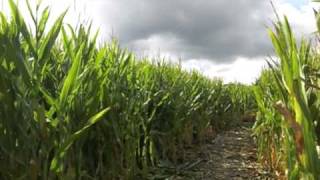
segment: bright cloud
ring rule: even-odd
[[[208,77],[213,78],[217,77],[223,79],[225,83],[234,82],[239,82],[247,84],[254,82],[259,76],[261,71],[266,65],[265,57],[250,59],[243,57],[238,57],[233,63],[229,64],[215,64],[210,61],[206,60],[190,60],[183,62],[182,67],[187,70],[196,70],[202,73]]]

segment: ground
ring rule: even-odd
[[[256,146],[251,135],[251,127],[252,123],[245,123],[245,122],[229,130],[219,134],[203,145],[193,147],[188,150],[188,157],[191,161],[184,167],[187,167],[178,174],[166,179],[179,180],[210,180],[219,179],[223,180],[225,179],[229,180],[254,179],[273,179],[270,173],[264,170],[258,162],[257,157]]]

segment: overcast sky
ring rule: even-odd
[[[255,80],[265,63],[266,56],[273,54],[271,45],[266,32],[266,26],[269,26],[274,15],[271,8],[270,1],[266,0],[155,0],[63,0],[44,0],[44,4],[51,4],[53,17],[70,5],[70,10],[66,22],[73,23],[79,19],[78,15],[80,12],[80,19],[92,19],[96,27],[100,27],[101,39],[109,39],[112,35],[118,38],[122,47],[125,47],[133,51],[139,56],[165,57],[170,58],[174,62],[181,58],[183,67],[188,70],[196,69],[209,77],[222,77],[226,82],[235,81],[249,83]],[[287,13],[296,33],[308,35],[315,29],[312,7],[316,7],[308,0],[274,0],[275,5],[279,13]],[[1,9],[6,9],[5,0],[1,0]],[[76,6],[72,3],[76,2]]]

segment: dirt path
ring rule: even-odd
[[[250,135],[251,133],[250,129],[251,125],[247,123],[242,124],[242,125],[220,134],[203,146],[190,149],[190,153],[188,150],[188,155],[193,162],[198,164],[188,171],[183,173],[183,175],[177,176],[171,179],[184,179],[207,180],[218,179],[225,180],[258,179],[274,179],[265,171],[264,171],[257,161],[256,151],[256,147],[252,138]]]

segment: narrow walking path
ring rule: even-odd
[[[188,154],[189,158],[194,162],[202,162],[188,172],[184,172],[182,176],[177,176],[172,179],[185,179],[206,180],[219,179],[223,180],[225,179],[229,180],[256,179],[273,179],[268,172],[264,171],[260,164],[257,162],[256,147],[252,137],[251,136],[251,123],[244,123],[218,135],[213,139],[209,141],[204,145],[200,147],[193,147]]]

